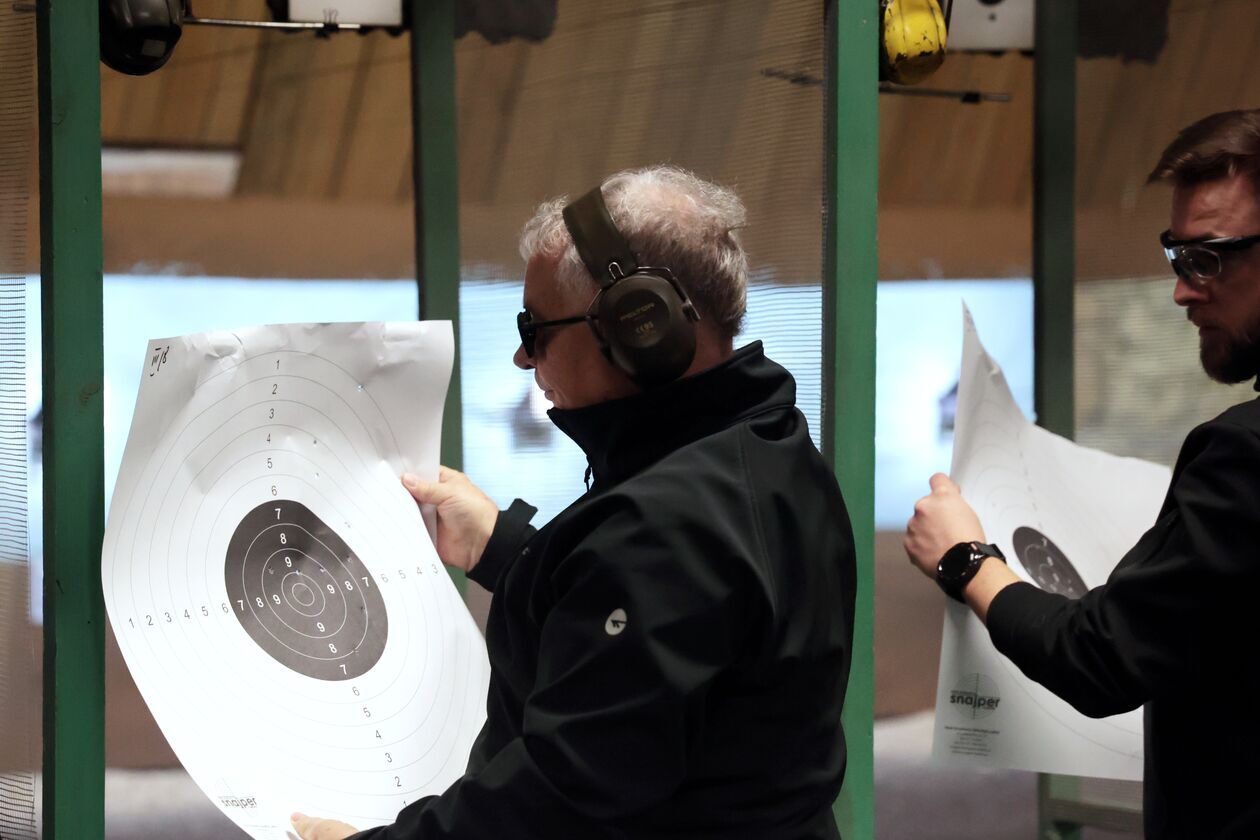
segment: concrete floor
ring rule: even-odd
[[[931,715],[919,714],[879,722],[875,734],[877,803],[876,812],[877,838],[931,838],[935,840],[1004,840],[1036,837],[1036,782],[1034,774],[1012,772],[966,773],[930,765]],[[107,840],[245,840],[245,836],[205,798],[182,770],[110,770],[107,776]]]
[[[931,712],[878,720],[875,729],[876,835],[879,840],[1036,840],[1036,774],[1014,771],[972,771],[934,765],[930,758],[932,727]],[[109,769],[106,780],[106,840],[248,840],[247,836],[219,812],[179,768],[152,770]],[[1086,830],[1083,836],[1089,840],[1119,840],[1123,835]]]

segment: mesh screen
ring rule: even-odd
[[[1188,430],[1236,403],[1254,397],[1250,384],[1226,387],[1207,379],[1198,362],[1198,333],[1170,299],[1172,283],[1166,277],[1080,284],[1076,297],[1076,400],[1077,441],[1087,446],[1171,465]]]
[[[565,440],[552,441],[528,375],[510,377],[511,321],[520,304],[520,288],[502,286],[523,276],[514,236],[540,200],[561,194],[578,195],[618,169],[672,162],[735,189],[748,207],[748,227],[742,234],[752,262],[754,288],[744,340],[766,339],[768,353],[797,374],[802,406],[815,433],[818,428],[820,296],[774,292],[783,286],[818,287],[821,269],[822,87],[791,82],[788,77],[822,77],[823,34],[820,4],[806,0],[729,0],[687,3],[617,0],[597,3],[561,2],[554,32],[544,43],[491,46],[477,36],[464,37],[457,48],[461,111],[460,134],[463,291],[462,295],[466,470],[500,501],[520,494],[539,506],[542,521],[581,493],[584,462]],[[479,381],[470,360],[491,350],[488,335],[506,330],[509,338],[496,352],[494,375]],[[493,169],[468,169],[468,161],[494,160]]]
[[[0,5],[0,722],[0,838],[35,838],[35,794],[33,770],[38,765],[38,746],[33,733],[38,732],[35,636],[28,619],[27,458],[27,419],[25,345],[25,265],[31,153],[34,128],[34,15],[17,10],[14,4]]]

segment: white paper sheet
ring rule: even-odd
[[[1166,467],[1084,448],[1033,425],[1022,416],[996,363],[984,352],[969,313],[964,311],[964,344],[956,416],[952,476],[978,514],[989,541],[1001,546],[1011,567],[1023,580],[1074,598],[1105,581],[1120,558],[1154,522],[1171,476]],[[986,629],[966,606],[951,601],[947,608],[938,682],[934,755],[939,759],[959,764],[1122,779],[1142,778],[1142,710],[1098,720],[1086,717],[1023,674],[993,647]]]
[[[344,0],[289,0],[288,9],[288,21],[305,22],[398,26],[402,24],[402,0],[352,0],[348,3]]]
[[[193,779],[224,813],[257,840],[286,839],[292,810],[339,819],[361,828],[391,822],[403,805],[444,789],[464,771],[472,740],[483,722],[489,668],[483,640],[435,552],[415,504],[398,479],[403,471],[436,477],[443,401],[454,355],[450,322],[266,326],[150,341],[136,409],[110,511],[102,555],[102,578],[107,612],[128,666],[163,733]]]

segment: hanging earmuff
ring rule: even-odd
[[[100,0],[100,51],[102,61],[113,70],[130,75],[143,75],[157,70],[167,62],[182,34],[183,20],[183,0]]]
[[[953,2],[942,12],[939,0],[881,0],[880,79],[904,85],[913,85],[925,79],[939,68],[945,59],[949,11]]]
[[[324,9],[324,20],[289,20],[289,0],[268,0],[267,6],[276,20],[225,19],[197,17],[192,11],[189,0],[98,0],[100,19],[100,53],[103,62],[112,69],[130,75],[145,75],[162,67],[170,57],[185,25],[198,25],[312,32],[321,37],[342,31],[366,32],[378,26],[396,36],[408,25],[400,7],[397,21],[390,13],[388,3],[379,6],[369,20],[341,23],[336,18],[336,9]]]
[[[564,207],[562,216],[580,257],[601,289],[590,307],[595,318],[589,322],[604,356],[635,383],[646,388],[662,385],[681,377],[694,359],[696,344],[695,324],[700,316],[669,268],[642,266],[612,220],[599,186]]]

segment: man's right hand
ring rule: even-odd
[[[496,504],[461,472],[442,466],[439,471],[439,480],[435,482],[424,481],[409,473],[402,476],[402,483],[420,505],[435,505],[437,516],[437,553],[443,563],[467,572],[471,571],[480,559],[492,532],[499,512]]]

